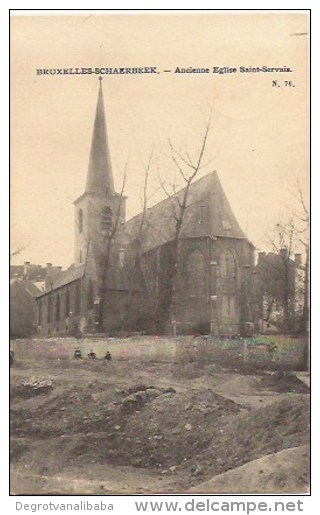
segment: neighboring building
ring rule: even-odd
[[[277,253],[273,253],[259,252],[258,261],[256,268],[256,280],[255,284],[256,298],[256,304],[258,309],[257,320],[259,320],[258,331],[263,333],[280,332],[295,332],[296,328],[295,324],[297,315],[300,316],[301,306],[301,293],[299,296],[299,273],[302,267],[301,254],[295,254],[293,260],[289,255],[287,248],[283,248]]]
[[[43,291],[48,284],[62,272],[62,266],[54,266],[50,263],[47,263],[45,267],[40,266],[42,265],[33,264],[26,260],[23,265],[10,265],[10,279],[25,279],[33,283],[38,288]]]
[[[109,332],[125,328],[142,331],[169,332],[172,323],[170,311],[172,247],[174,234],[173,197],[166,199],[126,222],[126,198],[115,191],[108,143],[101,83],[100,84],[85,191],[75,202],[75,257],[74,264],[50,283],[38,298],[37,329],[40,334],[65,334],[80,329],[84,331],[104,330]],[[240,228],[232,212],[216,172],[212,172],[194,182],[190,188],[187,207],[178,246],[179,257],[176,285],[176,325],[178,333],[211,332],[218,334],[236,334],[247,332],[252,320],[253,307],[252,274],[254,270],[254,248]],[[183,195],[183,190],[177,193],[178,198]]]
[[[15,278],[10,280],[10,337],[27,337],[31,335],[35,332],[36,308],[36,298],[41,292],[34,283],[29,280],[21,278]]]

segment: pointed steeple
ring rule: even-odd
[[[86,188],[86,193],[104,193],[113,194],[114,192],[113,174],[107,137],[107,131],[105,117],[103,96],[102,87],[102,78],[100,77],[100,83],[98,99],[95,117],[91,147]]]

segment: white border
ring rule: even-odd
[[[312,256],[313,260],[312,277],[313,346],[312,353],[313,388],[312,409],[313,444],[312,451],[313,492],[311,497],[301,497],[304,503],[304,513],[311,513],[319,508],[320,493],[319,482],[319,471],[320,441],[318,437],[320,427],[319,392],[320,374],[318,369],[320,362],[320,338],[317,320],[320,311],[319,296],[320,291],[318,257],[320,255],[318,230],[319,210],[320,174],[319,151],[320,146],[319,137],[320,131],[319,122],[320,116],[319,93],[319,61],[318,57],[320,25],[318,1],[310,1],[306,7],[301,1],[281,2],[281,9],[312,9],[312,48],[316,57],[312,72],[313,103],[312,164],[313,169],[312,180],[312,221]],[[8,102],[9,93],[8,84],[8,11],[11,2],[2,2],[0,9],[0,33],[2,54],[0,119],[1,167],[0,208],[1,232],[0,268],[0,283],[3,289],[0,314],[2,331],[1,338],[3,349],[0,362],[1,392],[1,402],[0,411],[2,420],[0,441],[2,461],[0,481],[0,498],[3,513],[16,513],[15,506],[16,498],[8,496],[8,399],[7,395],[8,377],[7,343],[8,339],[8,246],[8,212],[9,208],[8,189]],[[85,9],[85,1],[74,2],[78,10],[50,11],[43,11],[43,2],[35,1],[31,7],[37,11],[16,10],[25,7],[25,2],[17,1],[14,6],[15,10],[11,15],[52,15],[67,15],[88,14],[88,10],[80,10],[79,7]],[[117,497],[114,501],[114,513],[135,513],[133,505],[135,497]],[[136,10],[126,11],[126,14],[134,15],[143,13],[154,14],[155,10],[145,9],[150,6],[145,2],[137,2],[140,6],[135,5]],[[117,4],[121,9],[110,11],[98,11],[98,14],[123,14],[123,9],[132,9],[131,2],[118,0]],[[223,6],[229,9],[220,11],[221,14],[236,13],[240,15],[238,2],[223,2]],[[181,8],[187,9],[192,2],[174,2],[175,12],[168,11],[172,14],[183,14]],[[50,498],[19,498],[26,502],[48,502]],[[204,14],[214,6],[211,1],[200,2]],[[246,2],[246,8],[255,10],[258,2]],[[167,9],[172,7],[172,3],[164,0],[160,6]],[[271,497],[254,497],[254,502],[271,500]],[[57,9],[65,7],[65,2],[55,1]],[[78,502],[85,497],[72,497],[71,502]],[[60,496],[57,500],[68,502],[69,498]],[[197,14],[196,10],[189,10],[187,14]],[[104,497],[106,502],[112,502],[110,497]],[[105,2],[98,1],[97,3],[105,6]],[[146,496],[137,500],[148,500]],[[238,500],[250,499],[242,497]],[[93,498],[87,498],[93,502]],[[151,500],[157,500],[154,496]],[[141,9],[137,14],[137,9]]]

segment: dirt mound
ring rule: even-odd
[[[306,388],[288,376],[284,378],[261,375],[247,376],[226,372],[212,365],[189,363],[175,366],[159,363],[145,364],[115,360],[111,365],[100,362],[57,361],[41,367],[36,360],[29,374],[12,369],[11,380],[12,389],[11,404],[11,434],[13,438],[12,460],[15,467],[25,473],[25,464],[32,463],[39,468],[39,474],[60,473],[69,466],[75,471],[85,470],[87,474],[90,467],[109,467],[129,466],[140,472],[147,471],[166,481],[170,478],[175,481],[181,481],[180,492],[195,484],[269,454],[306,444],[309,436],[309,406]],[[33,374],[38,374],[37,380],[52,379],[53,388],[44,395],[36,395],[33,390],[29,399],[19,393],[22,382],[33,384]],[[47,467],[47,472],[42,472],[41,467]]]
[[[127,492],[184,492],[199,483],[269,454],[307,444],[309,436],[309,392],[288,375],[283,377],[261,372],[250,375],[231,372],[213,364],[192,362],[175,364],[134,360],[115,359],[110,363],[98,360],[50,359],[43,350],[42,357],[19,358],[25,370],[13,366],[10,372],[11,388],[11,476],[16,479],[12,487],[15,492],[26,493],[72,492],[101,494],[101,484],[110,492],[121,493],[121,483]],[[50,379],[53,388],[41,390]],[[130,470],[130,484],[125,483]],[[105,482],[108,474],[112,484]],[[295,468],[300,472],[300,461]],[[146,489],[146,478],[150,478]]]
[[[10,462],[19,461],[20,459],[23,455],[28,449],[28,444],[26,439],[24,438],[14,438],[10,439]]]
[[[207,388],[190,389],[186,391],[176,391],[172,388],[163,388],[140,383],[125,389],[111,388],[95,381],[88,385],[67,387],[61,393],[53,391],[47,399],[37,406],[28,407],[29,399],[24,405],[13,408],[12,435],[48,438],[55,436],[61,437],[61,453],[69,460],[75,463],[111,463],[158,469],[163,474],[183,471],[198,481],[226,471],[267,454],[307,443],[309,432],[309,404],[307,395],[296,395],[257,409],[249,410]]]
[[[12,388],[10,392],[12,396],[19,397],[26,399],[32,398],[33,396],[40,395],[44,395],[51,392],[53,388],[52,381],[48,380],[34,380],[32,381],[24,381]]]
[[[263,389],[269,389],[281,393],[287,392],[291,392],[303,394],[303,393],[307,394],[310,393],[310,387],[299,379],[294,373],[288,372],[276,372],[272,374],[264,374],[261,378],[259,383],[258,388]]]
[[[189,493],[203,493],[210,494],[214,493],[253,494],[257,493],[262,494],[266,493],[281,494],[296,494],[309,492],[309,459],[310,451],[309,446],[302,446],[285,450],[259,458],[246,464],[224,473],[218,475],[213,478],[190,489]]]
[[[68,442],[68,451],[74,456],[84,457],[88,454],[91,458],[96,449],[97,460],[128,464],[143,467],[158,467],[163,471],[171,469],[171,473],[180,464],[193,459],[200,451],[207,448],[211,441],[211,431],[223,425],[228,418],[239,412],[240,407],[233,402],[222,397],[209,390],[199,390],[180,393],[174,393],[174,389],[168,389],[160,395],[154,397],[140,410],[124,412],[122,403],[102,420],[91,425],[91,433],[79,441]]]
[[[268,406],[245,413],[241,413],[229,421],[225,426],[214,430],[211,435],[211,443],[205,451],[199,454],[198,461],[200,471],[199,476],[206,478],[226,471],[268,454],[289,448],[309,444],[310,418],[310,409],[309,400],[306,396],[302,395],[291,398],[276,401]]]
[[[159,396],[139,410],[126,415],[118,408],[109,419],[97,421],[91,432],[76,441],[69,440],[67,450],[69,455],[82,461],[89,459],[95,462],[111,462],[136,466],[158,468],[163,474],[183,471],[198,481],[226,471],[268,454],[292,447],[308,444],[309,432],[309,404],[305,396],[276,401],[271,405],[255,410],[241,410],[237,404],[222,397],[209,390],[192,391],[181,393],[170,393]]]
[[[174,395],[175,389],[168,387],[155,387],[151,385],[138,384],[126,389],[119,389],[111,388],[104,384],[94,382],[86,386],[71,386],[60,391],[54,389],[48,398],[36,406],[29,404],[30,400],[23,404],[19,403],[11,407],[11,428],[12,434],[29,435],[44,437],[51,436],[63,436],[67,434],[77,434],[99,432],[111,433],[115,425],[123,425],[123,421],[127,416],[144,408],[145,404],[152,403],[159,395]],[[15,391],[15,401],[19,392]]]
[[[210,390],[192,390],[178,394],[168,393],[156,399],[150,408],[133,414],[129,423],[124,429],[127,445],[122,445],[121,454],[126,461],[129,457],[132,464],[143,466],[156,466],[162,469],[173,467],[188,460],[192,460],[201,450],[206,449],[211,440],[211,432],[213,428],[224,424],[225,420],[234,414],[239,412],[240,408],[237,404],[222,397]]]

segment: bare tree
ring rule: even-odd
[[[263,293],[266,308],[265,319],[269,320],[276,305],[281,304],[283,310],[282,317],[282,330],[291,332],[296,331],[307,335],[309,314],[309,213],[300,182],[297,181],[295,188],[291,193],[296,205],[287,209],[287,217],[275,225],[271,236],[267,242],[277,256],[277,260],[269,256],[264,261],[264,267],[260,267],[260,289]],[[304,260],[304,265],[294,261],[294,253],[303,250]],[[297,308],[299,297],[303,296],[302,313],[299,321],[297,317]],[[301,271],[304,275],[301,282]]]
[[[168,307],[170,321],[173,336],[177,335],[177,281],[180,257],[179,253],[180,249],[180,240],[186,213],[189,206],[188,200],[191,185],[201,170],[207,163],[203,162],[210,129],[210,119],[206,125],[201,142],[200,148],[194,161],[187,150],[183,154],[177,150],[169,139],[170,156],[177,172],[184,184],[184,187],[178,195],[176,182],[167,185],[166,182],[160,179],[160,183],[163,190],[167,197],[171,199],[171,210],[174,223],[174,232],[172,241],[170,242],[171,252],[171,261],[170,266],[167,272],[169,280]]]
[[[29,246],[29,242],[28,244],[21,246],[17,248],[12,252],[10,254],[10,260],[21,253],[22,252]]]
[[[309,239],[310,233],[310,223],[309,210],[306,202],[304,196],[301,184],[299,180],[297,180],[295,190],[291,193],[297,203],[297,209],[291,211],[297,223],[296,236],[299,243],[303,246],[305,257],[303,268],[303,305],[302,314],[300,322],[300,329],[301,333],[307,335],[309,330],[309,312],[310,308],[309,303],[309,285],[310,263],[310,243]]]
[[[25,250],[25,249],[29,247],[30,243],[30,241],[27,243],[23,244],[19,242],[14,245],[15,249],[10,252],[10,261],[15,257]],[[16,224],[13,224],[11,227],[12,233],[13,231],[13,230],[16,226]],[[11,243],[10,246],[11,247],[12,247]]]
[[[262,286],[263,299],[267,304],[266,320],[270,320],[270,317],[275,305],[281,305],[283,313],[282,314],[281,329],[285,333],[294,331],[295,297],[295,263],[293,258],[296,240],[296,228],[293,218],[288,220],[279,222],[275,225],[272,235],[269,240],[269,244],[274,252],[274,256],[267,256],[264,261],[264,265],[260,272],[260,286]]]
[[[137,230],[134,236],[134,240],[132,244],[133,251],[133,255],[130,256],[130,263],[129,263],[127,276],[129,287],[127,302],[127,307],[126,320],[130,323],[131,318],[133,294],[137,283],[141,276],[141,263],[140,263],[143,244],[145,236],[145,231],[147,223],[146,221],[146,217],[148,206],[148,183],[153,157],[153,149],[149,156],[147,163],[143,164],[144,172],[144,178],[143,189],[141,197],[141,203],[142,209]]]
[[[109,272],[113,254],[115,241],[118,236],[118,232],[120,223],[122,204],[127,176],[127,162],[124,169],[121,191],[117,198],[115,213],[110,224],[106,224],[106,230],[102,230],[100,226],[97,230],[98,234],[93,238],[97,241],[93,242],[100,246],[98,265],[98,282],[99,300],[98,327],[100,331],[104,330],[104,315],[106,299],[108,288],[108,283],[110,279]]]

